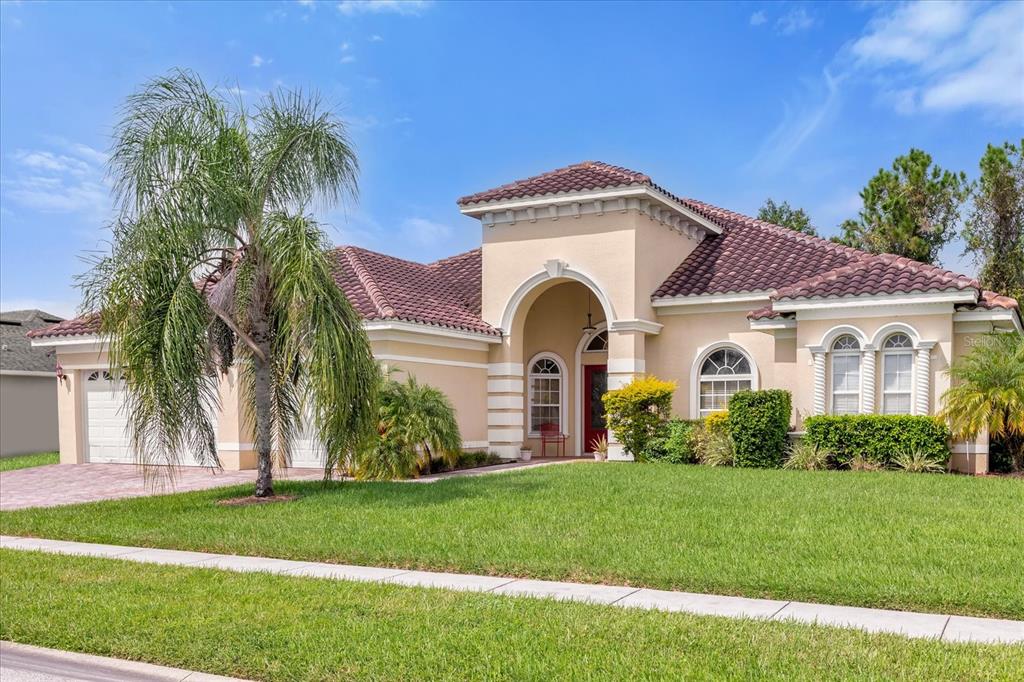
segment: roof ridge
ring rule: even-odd
[[[433,268],[450,262],[459,259],[469,256],[481,251],[483,247],[477,247],[460,253],[447,256],[429,263],[425,264],[426,267]]]
[[[357,251],[358,247],[348,246],[343,246],[336,249],[343,254],[376,308],[379,315],[383,317],[392,317],[396,315],[396,311],[386,297],[368,269],[359,258]]]
[[[459,198],[456,203],[460,205],[476,203],[484,203],[498,199],[495,198],[484,198],[488,195],[498,194],[541,181],[564,175],[573,171],[584,170],[599,170],[612,175],[620,182],[616,185],[604,185],[603,188],[637,185],[644,185],[658,188],[651,179],[649,175],[622,166],[618,166],[600,161],[582,161],[502,184],[496,187],[466,195]],[[547,194],[556,194],[560,192],[546,192],[544,193],[530,193],[522,196],[543,196]]]

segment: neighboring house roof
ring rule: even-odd
[[[0,312],[0,371],[33,372],[54,372],[56,365],[54,349],[32,348],[27,333],[33,330],[44,328],[63,319],[58,316],[35,309]]]
[[[545,197],[623,187],[649,187],[720,227],[723,233],[706,237],[651,295],[655,299],[721,294],[762,293],[771,300],[826,299],[853,296],[958,291],[972,291],[976,302],[959,305],[963,308],[1001,308],[1018,310],[1017,300],[984,290],[975,279],[894,255],[874,255],[695,200],[677,197],[654,183],[648,175],[602,162],[586,161],[460,198],[459,206],[478,205],[531,197]],[[348,245],[331,251],[334,277],[358,312],[367,320],[397,320],[493,335],[501,333],[481,319],[481,253],[479,249],[428,264],[416,263]],[[78,318],[32,334],[33,338],[94,333],[98,327],[96,318]],[[752,319],[778,317],[771,304],[750,313]]]

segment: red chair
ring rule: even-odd
[[[567,437],[560,430],[557,424],[550,423],[540,424],[539,430],[541,438],[542,456],[546,456],[546,448],[549,443],[556,443],[556,452],[561,453],[558,455],[564,457],[565,445]]]

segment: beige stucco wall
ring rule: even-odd
[[[0,457],[31,453],[55,451],[58,447],[57,380],[52,373],[41,376],[33,376],[0,374]]]
[[[483,449],[487,439],[487,368],[488,354],[486,350],[474,350],[396,341],[373,341],[371,345],[375,356],[387,367],[397,371],[393,376],[396,380],[404,380],[407,375],[413,375],[419,383],[433,386],[446,394],[455,409],[463,442],[475,449]]]
[[[646,371],[663,379],[676,381],[678,385],[673,402],[674,415],[684,418],[697,417],[696,406],[691,400],[693,367],[697,358],[707,347],[720,342],[731,342],[744,349],[755,363],[759,388],[774,387],[792,389],[794,374],[793,367],[795,360],[791,340],[784,340],[777,345],[773,335],[750,329],[745,310],[738,309],[734,311],[669,315],[662,315],[657,319],[663,326],[660,334],[648,336],[646,340]]]

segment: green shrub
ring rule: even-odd
[[[608,391],[602,398],[605,407],[607,425],[626,449],[637,461],[643,461],[650,451],[651,441],[662,433],[670,412],[672,397],[676,387],[674,382],[660,380],[652,376],[641,376],[619,389]]]
[[[821,470],[828,469],[830,465],[831,453],[814,445],[806,439],[801,439],[789,447],[789,453],[782,467],[786,469],[803,470]]]
[[[897,455],[917,450],[944,465],[948,462],[949,456],[948,442],[950,434],[945,422],[935,417],[903,415],[845,415],[841,416],[813,416],[805,421],[806,439],[815,446],[832,452],[840,465],[849,466],[854,457],[883,466],[893,465]]]
[[[698,420],[692,420],[672,419],[665,425],[660,434],[651,441],[647,455],[648,459],[657,460],[673,463],[692,463],[697,461],[696,442],[702,422]]]
[[[896,454],[893,460],[894,467],[901,470],[912,473],[940,473],[946,470],[945,465],[934,457],[918,449]]]
[[[733,441],[735,465],[742,467],[773,468],[781,466],[788,444],[788,435],[791,411],[791,396],[788,391],[779,389],[752,391],[740,391],[733,395],[729,402],[729,432]]]

